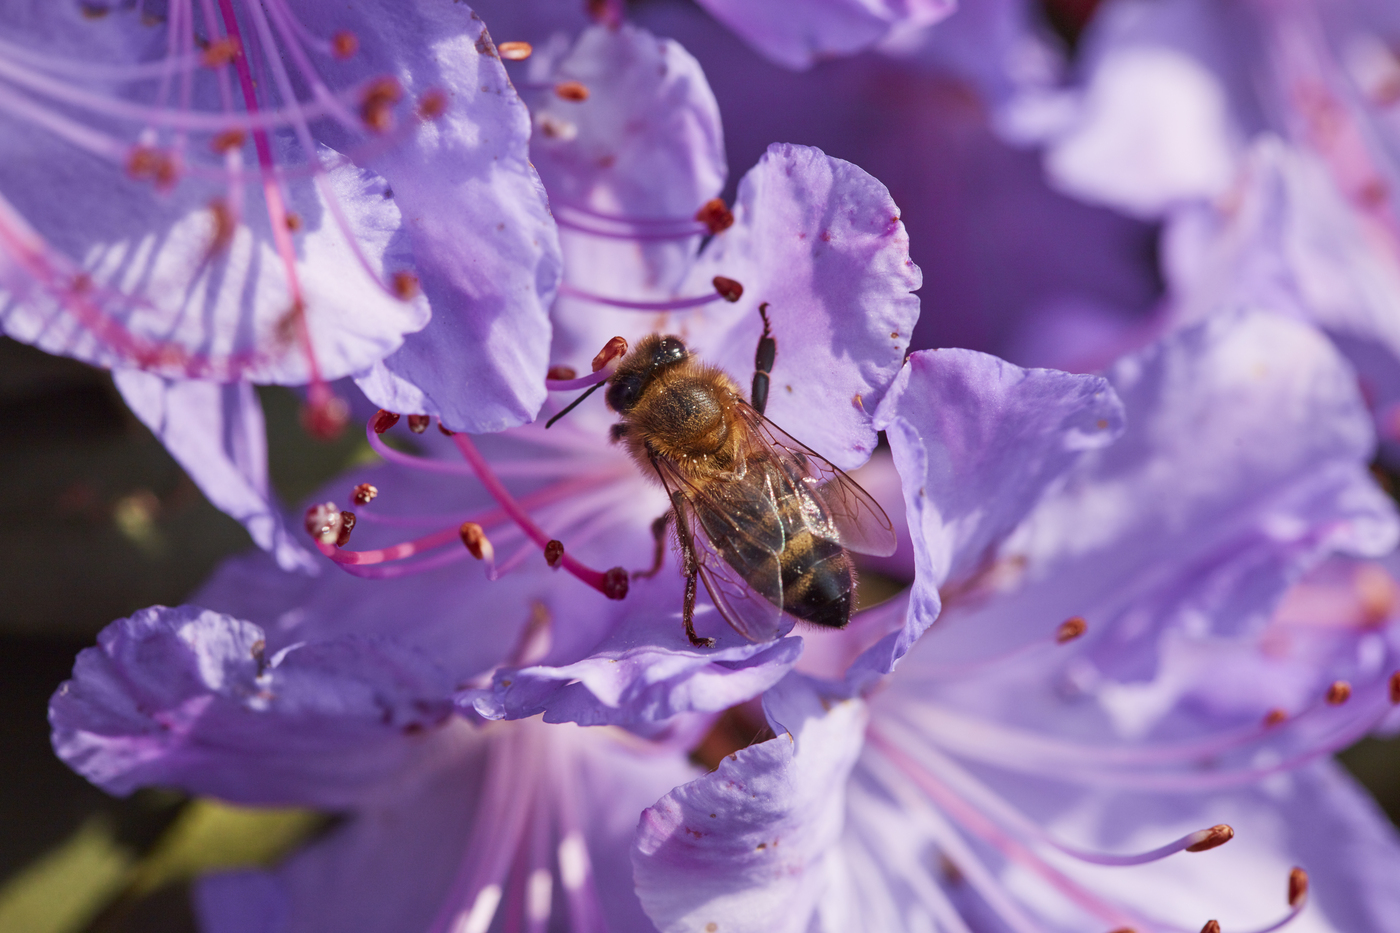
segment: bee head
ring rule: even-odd
[[[659,371],[683,361],[687,358],[688,352],[682,341],[673,336],[650,335],[639,342],[635,349],[625,358],[610,381],[606,397],[608,406],[621,414],[628,411],[636,404],[647,384]]]

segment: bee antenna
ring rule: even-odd
[[[601,387],[607,383],[605,382],[599,382],[590,387],[572,402],[562,410],[553,416],[546,422],[545,427],[547,429],[578,406],[582,402]]]

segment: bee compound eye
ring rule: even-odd
[[[625,412],[634,406],[640,393],[642,381],[638,375],[629,374],[615,380],[608,388],[606,398],[609,407],[618,412]]]
[[[680,339],[672,336],[668,336],[662,339],[658,345],[654,360],[655,365],[664,365],[679,362],[685,359],[687,355],[686,347]]]

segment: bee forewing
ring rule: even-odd
[[[876,556],[890,556],[897,549],[897,538],[890,520],[880,504],[844,472],[772,423],[754,409],[745,405],[745,416],[750,423],[752,441],[767,446],[773,460],[781,464],[793,484],[812,492],[807,524],[814,534],[837,542],[849,550]]]

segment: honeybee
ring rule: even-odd
[[[783,615],[828,627],[845,627],[852,611],[855,571],[849,550],[885,556],[894,552],[897,541],[890,521],[877,502],[845,473],[773,424],[763,414],[777,343],[770,333],[766,304],[760,307],[765,327],[758,347],[751,400],[746,400],[728,374],[695,358],[678,337],[654,334],[644,338],[625,356],[608,382],[606,402],[622,418],[612,429],[613,440],[624,444],[643,472],[654,475],[669,495],[672,509],[655,523],[658,559],[648,575],[661,568],[667,525],[674,525],[685,579],[683,617],[688,639],[697,647],[712,647],[714,639],[698,637],[693,625],[698,576],[724,620],[751,641],[772,640],[783,630]]]

